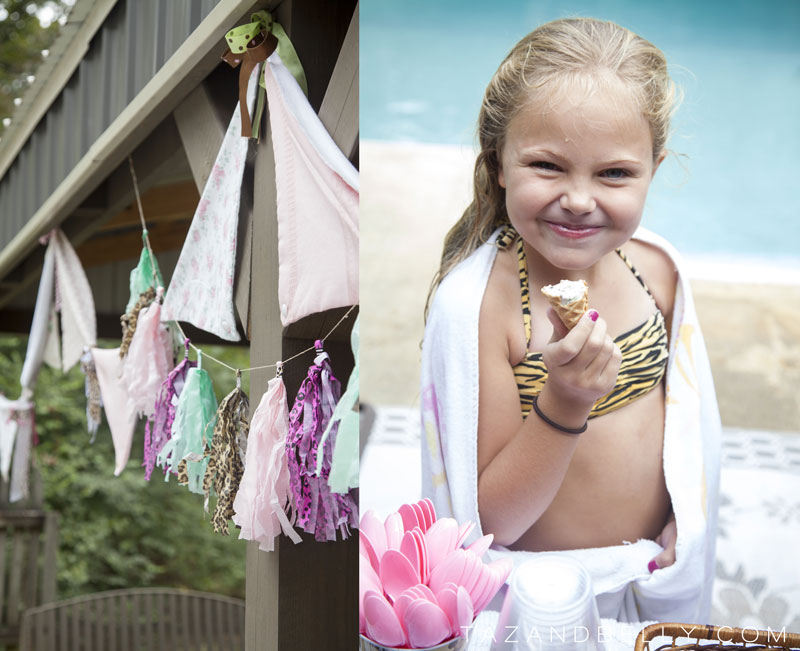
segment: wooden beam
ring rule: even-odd
[[[137,220],[137,225],[125,232],[121,232],[97,235],[75,248],[84,268],[110,263],[120,259],[120,251],[140,251],[142,246],[142,232]],[[192,213],[187,213],[182,220],[162,221],[148,224],[148,230],[151,243],[151,247],[156,254],[181,248],[189,228]]]
[[[104,179],[109,168],[114,168],[124,161],[128,153],[138,146],[174,109],[189,92],[198,85],[219,62],[219,48],[226,31],[255,7],[263,7],[264,3],[251,0],[221,0],[190,36],[159,70],[133,100],[105,130],[62,182],[11,241],[0,253],[0,278],[4,276],[36,248],[39,237],[65,220]]]
[[[194,181],[198,192],[202,193],[224,138],[227,126],[220,117],[207,82],[203,81],[178,105],[173,113],[177,128],[191,168]]]
[[[334,68],[328,88],[319,111],[319,117],[337,145],[348,158],[352,158],[358,144],[359,128],[359,95],[358,4],[356,7]]]
[[[141,198],[143,211],[147,225],[182,220],[191,219],[199,201],[199,195],[193,181],[185,181],[180,183],[156,186],[143,193]],[[134,227],[141,229],[138,208],[135,201],[128,206],[98,228],[95,236],[112,231]],[[103,211],[98,217],[102,216],[107,211]]]
[[[185,155],[181,146],[174,122],[169,116],[132,154],[137,175],[140,191],[144,193],[185,164]],[[95,219],[66,220],[61,227],[74,247],[78,247],[113,217],[132,204],[135,198],[128,162],[124,160],[104,181],[106,201],[106,209]],[[11,275],[18,282],[0,297],[0,308],[7,305],[36,281],[40,274],[44,257],[44,247],[40,247],[31,253]],[[116,258],[138,257],[141,245],[141,233],[139,233],[139,243],[136,248],[116,251]]]

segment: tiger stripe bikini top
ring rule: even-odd
[[[661,312],[657,307],[655,313],[639,326],[618,336],[615,341],[623,354],[615,388],[596,402],[589,415],[589,419],[600,416],[622,407],[645,395],[659,384],[665,372],[668,359],[668,339],[665,321]],[[528,352],[521,362],[512,367],[517,384],[523,417],[527,417],[532,408],[533,396],[540,393],[547,378],[547,369],[540,353]],[[499,248],[507,248],[516,238],[517,245],[523,319],[528,350],[531,339],[531,315],[527,265],[522,239],[510,228],[497,241]],[[617,249],[617,253],[654,301],[652,294],[637,271],[621,250]]]

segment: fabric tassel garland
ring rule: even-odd
[[[86,412],[87,416],[87,427],[88,431],[91,436],[90,443],[94,443],[99,425],[101,421],[102,403],[102,398],[95,365],[91,352],[88,348],[80,359],[81,369],[85,376],[85,393],[87,400]]]
[[[274,551],[274,538],[282,532],[296,544],[302,540],[292,526],[294,516],[285,451],[286,438],[288,431],[288,408],[286,390],[281,374],[282,368],[278,361],[278,375],[269,382],[267,390],[252,417],[248,438],[244,472],[233,504],[234,514],[232,520],[241,529],[239,539],[259,541],[259,549],[263,551]],[[288,518],[286,511],[288,507],[290,514]]]
[[[129,351],[124,363],[122,375],[123,385],[127,387],[129,407],[147,418],[152,418],[155,404],[161,385],[174,366],[171,337],[165,326],[160,322],[161,308],[160,300],[163,294],[163,288],[159,287],[157,291],[157,300],[140,312],[136,331],[131,342]]]
[[[322,350],[322,343],[318,340],[315,344],[318,354],[299,390],[289,417],[289,431],[287,436],[286,451],[290,477],[290,485],[297,510],[297,525],[308,533],[313,533],[317,541],[334,541],[338,528],[343,538],[348,538],[350,531],[349,527],[358,527],[358,512],[357,503],[350,494],[339,495],[332,492],[328,484],[328,476],[330,467],[332,434],[324,446],[324,457],[321,475],[316,475],[316,461],[322,435],[333,412],[340,393],[340,383],[332,374],[328,354]]]
[[[359,389],[359,318],[357,317],[351,332],[351,346],[356,363],[350,375],[346,391],[339,400],[322,437],[317,454],[316,474],[320,475],[323,471],[326,455],[325,453],[329,446],[333,449],[332,458],[327,469],[329,475],[328,484],[334,493],[344,493],[359,485],[359,430],[360,422],[358,409]],[[332,440],[327,444],[329,436]]]
[[[165,481],[169,480],[169,473],[178,474],[178,484],[187,486],[191,492],[202,493],[202,481],[207,463],[204,455],[206,443],[214,429],[216,421],[217,402],[210,377],[202,367],[202,353],[198,351],[197,367],[189,369],[184,386],[178,398],[170,438],[163,446],[157,457],[157,464],[165,470]]]
[[[156,291],[152,286],[143,292],[139,297],[132,308],[120,317],[122,329],[122,338],[119,353],[120,358],[124,358],[127,354],[137,327],[139,314],[145,308],[152,304],[156,297]]]
[[[143,246],[137,266],[131,271],[130,278],[130,297],[125,310],[126,314],[131,312],[139,298],[141,294],[146,292],[153,287],[163,286],[164,284],[155,256],[151,255],[149,248],[147,246],[147,231],[143,230],[142,236],[143,240]]]
[[[224,535],[228,535],[228,521],[234,514],[233,504],[243,475],[249,429],[249,401],[247,396],[241,389],[241,372],[237,372],[237,385],[222,401],[217,412],[217,420],[212,439],[207,449],[208,463],[203,481],[203,489],[205,496],[205,506],[207,510],[212,487],[217,496],[217,502],[211,521],[215,532]]]
[[[190,369],[196,366],[196,362],[192,362],[188,359],[190,340],[185,339],[185,356],[169,374],[161,386],[154,407],[154,413],[152,421],[148,420],[145,427],[144,452],[143,466],[145,470],[145,480],[150,480],[158,455],[171,437],[172,425],[175,419],[177,404],[184,387]]]

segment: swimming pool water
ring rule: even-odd
[[[758,257],[800,263],[800,107],[800,4],[797,0],[729,1],[650,3],[633,0],[577,1],[569,2],[508,0],[494,4],[465,0],[365,0],[360,5],[361,135],[364,139],[470,145],[474,143],[474,127],[483,91],[495,69],[516,41],[540,23],[563,16],[582,15],[617,21],[661,47],[686,97],[674,120],[670,149],[677,153],[662,164],[651,189],[642,224],[666,236],[684,253]]]

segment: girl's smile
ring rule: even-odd
[[[613,87],[595,87],[594,93],[583,91],[583,100],[563,107],[552,101],[548,109],[534,103],[524,108],[511,120],[500,156],[499,182],[506,190],[506,207],[510,221],[523,238],[534,257],[533,263],[561,270],[585,271],[629,239],[640,223],[648,188],[660,160],[653,161],[652,139],[647,121],[627,94]]]

